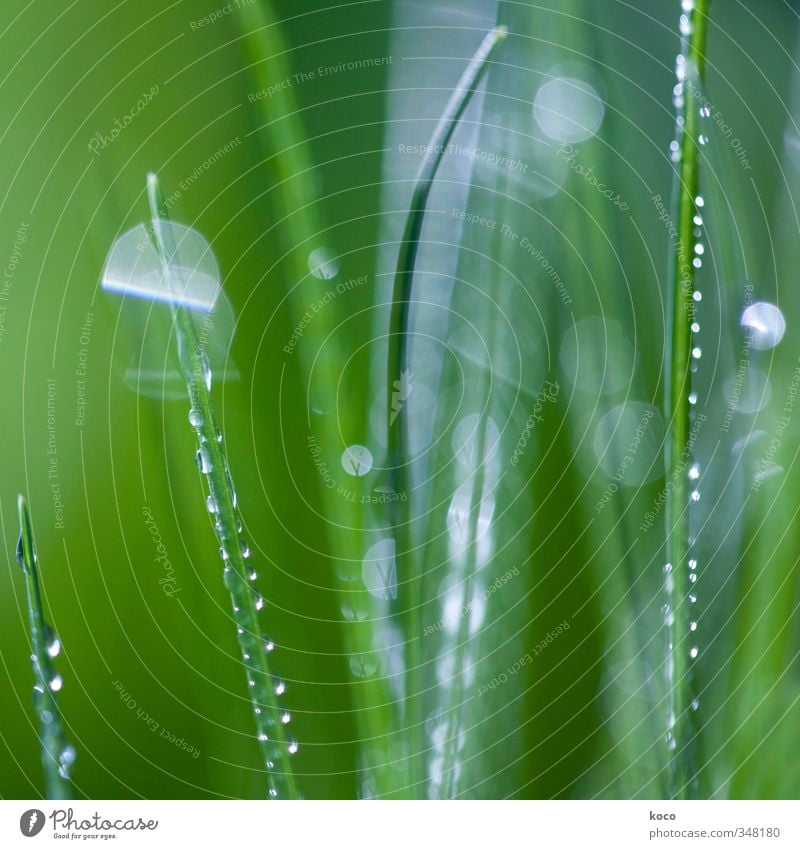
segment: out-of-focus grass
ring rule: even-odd
[[[498,423],[506,476],[494,498],[486,586],[510,572],[474,624],[457,737],[460,772],[443,785],[466,796],[659,796],[666,793],[662,602],[663,517],[641,530],[665,480],[645,470],[598,509],[620,458],[595,452],[602,416],[625,402],[661,408],[669,236],[651,198],[670,198],[677,3],[462,4],[356,3],[334,8],[275,3],[283,56],[262,62],[235,13],[195,28],[219,3],[125,4],[112,10],[93,0],[65,8],[37,0],[3,33],[3,203],[0,209],[0,266],[13,264],[0,343],[6,404],[0,414],[5,447],[0,512],[8,560],[0,633],[5,700],[0,704],[0,794],[29,797],[43,792],[26,644],[23,585],[14,559],[16,491],[28,491],[47,578],[49,619],[64,641],[62,710],[75,737],[75,793],[90,796],[260,796],[263,777],[209,520],[196,514],[197,469],[184,451],[185,403],[134,396],[121,380],[135,341],[96,286],[109,243],[141,217],[143,173],[154,167],[179,194],[180,219],[210,236],[237,319],[231,357],[241,377],[220,387],[220,415],[242,499],[243,521],[273,606],[268,624],[300,747],[295,764],[306,797],[369,795],[407,781],[385,743],[399,723],[402,696],[387,660],[404,636],[382,627],[382,646],[369,644],[376,628],[393,625],[391,599],[376,599],[363,584],[362,559],[388,523],[387,511],[353,503],[382,482],[380,468],[356,478],[342,469],[340,453],[356,442],[381,452],[368,415],[386,388],[369,377],[388,324],[386,289],[418,160],[397,143],[425,144],[464,62],[496,21],[511,29],[503,54],[456,141],[517,157],[529,170],[507,173],[464,157],[446,156],[426,227],[422,292],[436,307],[416,308],[418,380],[435,402],[435,446],[421,450],[413,492],[414,527],[429,586],[421,618],[432,626],[441,619],[452,501],[469,468],[454,456],[454,430],[472,412]],[[796,23],[791,6],[769,1],[755,9],[715,4],[706,93],[747,151],[749,170],[717,132],[718,164],[705,163],[708,242],[698,284],[703,294],[699,408],[708,418],[697,447],[704,470],[698,516],[698,683],[707,787],[718,796],[791,796],[798,781],[787,758],[797,721],[796,432],[779,425],[795,373],[796,128],[791,69]],[[545,166],[530,103],[545,80],[586,71],[605,102],[599,133],[577,145],[577,162],[626,200],[628,211],[613,205],[561,155]],[[751,360],[771,381],[771,396],[760,414],[738,412],[721,432],[743,345],[738,318],[749,282],[753,298],[778,302],[788,322],[785,340]],[[280,155],[283,108],[305,135],[303,157],[280,160],[309,163],[308,216],[290,232],[285,191],[263,160]],[[428,758],[435,760],[442,690],[452,678],[444,633],[424,637]],[[568,288],[567,306],[543,266],[511,240],[453,216],[454,207],[502,222],[538,247]],[[508,461],[546,379],[559,383],[516,466]],[[339,260],[338,277],[300,279],[308,252],[326,245]],[[141,516],[147,501],[180,591],[167,597],[152,536]],[[117,138],[94,153],[87,147],[95,133],[108,134],[155,84],[159,91]],[[283,350],[314,298],[337,295],[308,325],[296,351]],[[328,490],[309,449],[309,435],[321,443],[336,486]],[[754,491],[752,482],[774,439],[777,471]],[[385,63],[309,77],[308,71],[371,57]],[[292,98],[251,96],[287,79]],[[560,163],[559,190],[547,195],[540,188]],[[338,294],[335,284],[366,275],[368,281]],[[534,651],[565,619],[571,627]],[[590,372],[576,381],[574,352]]]

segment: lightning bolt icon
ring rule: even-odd
[[[28,832],[31,833],[38,820],[38,811],[32,811],[30,817],[28,829]]]

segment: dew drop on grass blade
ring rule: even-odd
[[[229,299],[220,284],[221,276],[214,254],[207,240],[195,229],[176,223],[173,227],[181,264],[174,275],[165,274],[150,234],[142,223],[118,237],[110,250],[102,273],[101,284],[104,290],[123,296],[119,303],[120,314],[118,322],[128,343],[121,370],[125,383],[135,392],[146,397],[171,400],[187,397],[187,387],[176,345],[176,329],[171,306],[183,306],[191,317],[197,335],[203,339],[205,353],[214,372],[227,380],[238,379],[239,374],[230,357],[230,350],[236,319]]]
[[[408,405],[398,405],[394,393],[401,390],[411,371],[409,365],[410,309],[412,301],[414,277],[427,204],[438,168],[459,121],[489,66],[495,53],[507,36],[507,27],[499,26],[491,30],[484,38],[463,73],[452,93],[432,136],[415,185],[398,256],[392,296],[387,363],[387,440],[388,466],[392,479],[392,489],[396,492],[407,492],[410,435]],[[421,569],[415,554],[409,554],[409,513],[398,501],[394,506],[392,523],[396,537],[397,560],[403,562],[408,571],[404,604],[406,623],[407,655],[406,666],[408,682],[406,686],[408,748],[410,764],[409,789],[412,795],[426,795],[424,761],[426,748],[422,701],[422,627],[420,622],[421,588]]]
[[[167,207],[156,175],[150,173],[146,184],[151,215],[150,229],[142,225],[123,235],[112,247],[103,274],[104,290],[150,301],[154,309],[166,305],[175,337],[178,361],[190,402],[187,418],[197,437],[196,460],[199,472],[205,477],[209,490],[203,501],[212,518],[218,541],[224,583],[231,596],[232,612],[246,674],[246,684],[253,711],[255,730],[267,777],[268,798],[297,798],[291,758],[299,746],[285,731],[292,716],[279,706],[286,685],[272,675],[268,658],[274,644],[262,634],[260,619],[265,603],[252,584],[254,574],[247,542],[242,538],[237,496],[211,397],[215,369],[209,357],[208,339],[213,326],[206,326],[202,321],[212,313],[221,296],[218,269],[209,244],[195,230],[169,221]]]
[[[62,649],[60,639],[46,622],[44,617],[38,567],[38,558],[35,551],[30,516],[25,499],[19,494],[18,501],[20,533],[16,554],[17,561],[25,573],[31,646],[31,659],[35,677],[34,692],[34,703],[40,722],[39,736],[45,783],[46,797],[50,799],[70,799],[73,794],[70,776],[76,757],[75,748],[67,741],[56,694],[62,689],[63,681],[53,662]]]

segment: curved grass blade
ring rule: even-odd
[[[64,732],[56,694],[61,689],[62,680],[51,660],[60,653],[60,642],[44,618],[37,562],[29,512],[24,497],[19,494],[18,499],[20,535],[16,553],[17,561],[25,573],[33,667],[36,681],[34,687],[34,704],[40,720],[40,743],[47,799],[71,799],[73,795],[70,772],[75,759],[75,750],[68,742]]]
[[[268,777],[269,797],[298,798],[290,759],[298,745],[286,736],[284,728],[290,715],[280,710],[277,698],[286,687],[272,677],[267,656],[271,648],[261,631],[258,614],[264,602],[250,584],[252,570],[248,562],[250,550],[240,536],[241,523],[237,507],[237,498],[211,399],[212,372],[189,309],[172,302],[171,307],[175,323],[179,357],[187,384],[191,404],[189,420],[198,438],[197,462],[209,485],[208,507],[215,517],[215,529],[220,543],[225,585],[230,593],[238,640],[247,672],[248,687],[253,707],[259,741]],[[180,277],[179,252],[157,176],[151,172],[146,182],[152,220],[152,235],[166,279]],[[173,279],[166,284],[172,291],[179,292],[184,289],[181,279]]]
[[[694,247],[697,242],[696,219],[703,202],[699,195],[699,153],[702,104],[698,96],[698,87],[704,84],[709,0],[685,0],[681,17],[681,50],[677,65],[678,87],[676,98],[678,109],[678,180],[675,199],[677,232],[672,253],[671,306],[671,332],[667,340],[665,408],[669,429],[665,450],[666,475],[673,483],[666,505],[665,517],[666,551],[665,579],[668,641],[667,662],[667,739],[670,750],[670,794],[678,799],[696,795],[698,782],[694,750],[697,735],[693,707],[694,694],[693,667],[697,651],[692,645],[690,625],[693,594],[690,579],[696,578],[690,563],[690,528],[689,523],[690,481],[687,471],[687,456],[691,457],[693,337],[695,281]]]
[[[509,32],[505,26],[497,26],[487,34],[465,70],[451,95],[432,136],[416,182],[398,256],[392,296],[387,364],[387,437],[388,465],[392,479],[392,487],[395,492],[407,492],[406,481],[409,437],[408,413],[402,404],[398,407],[392,395],[403,393],[409,377],[409,319],[415,269],[427,204],[437,171],[449,142],[478,84],[488,69],[493,56]],[[408,749],[410,768],[409,784],[412,795],[421,793],[424,781],[422,747],[413,744],[423,729],[421,704],[422,634],[419,625],[421,594],[421,571],[419,557],[408,557],[405,583],[407,599],[405,604],[407,652],[407,696],[409,708],[406,722],[410,739]],[[408,550],[408,514],[401,515],[401,502],[396,502],[392,521],[398,541],[396,558],[401,559]]]
[[[497,26],[487,34],[462,75],[448,102],[429,142],[428,153],[423,161],[412,196],[412,201],[401,242],[393,288],[388,357],[387,406],[389,413],[388,447],[391,466],[396,476],[402,473],[407,453],[407,417],[402,410],[392,416],[393,392],[400,390],[407,373],[408,349],[408,328],[414,273],[427,203],[438,168],[451,137],[479,82],[488,69],[493,55],[507,36],[508,30],[506,26]]]

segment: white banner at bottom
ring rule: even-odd
[[[423,847],[456,845],[492,849],[515,849],[519,847],[612,847],[616,849],[652,847],[769,847],[794,849],[800,845],[800,802],[704,801],[682,802],[560,801],[361,802],[323,801],[286,802],[274,801],[78,801],[72,802],[0,801],[0,847],[100,842],[117,846],[167,847],[210,846],[270,847],[319,846],[348,849],[408,849],[409,845]]]

